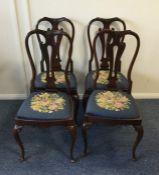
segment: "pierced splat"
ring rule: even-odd
[[[36,29],[40,29],[40,24],[42,24],[44,22],[48,22],[51,26],[51,28],[50,28],[45,25],[46,26],[42,25],[46,28],[46,31],[51,31],[55,30],[53,31],[60,30],[66,32],[67,32],[67,28],[64,27],[66,26],[62,26],[62,22],[63,24],[65,23],[69,24],[70,28],[71,26],[71,31],[69,35],[73,43],[74,37],[74,33],[75,31],[73,23],[67,18],[64,17],[60,18],[54,18],[44,17],[42,18],[37,22]],[[62,36],[58,36],[57,41],[58,44],[56,44],[56,64],[55,62],[56,68],[57,70],[61,70],[61,63],[60,65],[61,59],[59,53],[59,48],[62,40]],[[41,72],[45,72],[44,56],[42,55],[41,61],[40,62]],[[37,34],[38,41],[41,49],[42,47],[43,49],[43,43],[41,38],[39,34]],[[71,63],[71,69],[73,69],[73,64],[71,61],[70,65]]]
[[[43,57],[43,60],[46,64],[46,60],[47,56],[49,58],[47,59],[51,61],[49,69],[51,68],[52,70],[57,71],[61,71],[62,69],[62,67],[60,63],[61,61],[59,51],[60,46],[61,42],[63,36],[62,35],[58,35],[54,36],[50,34],[53,32],[49,31],[48,30],[46,37],[46,42],[41,44],[41,49]],[[48,50],[48,46],[52,47],[51,48],[51,53],[49,57]]]
[[[66,81],[66,88],[69,89],[70,83],[69,85],[68,75],[69,69],[69,65],[71,61],[72,49],[72,41],[69,35],[66,33],[60,30],[58,31],[45,31],[36,29],[28,33],[25,40],[26,48],[31,65],[33,74],[32,83],[33,88],[35,79],[37,73],[35,67],[32,57],[29,47],[29,43],[28,41],[31,36],[35,34],[36,35],[41,35],[44,37],[45,41],[45,44],[44,42],[40,45],[42,54],[43,55],[43,59],[46,65],[46,75],[47,89],[51,89],[52,91],[56,89],[55,81],[56,81],[54,73],[56,71],[62,70],[58,59],[59,57],[59,49],[62,37],[65,37],[68,42],[69,47],[68,48],[67,52],[65,54],[67,61],[66,69],[64,70]],[[51,48],[51,52],[49,55],[49,46]]]
[[[99,38],[101,43],[102,49],[102,53],[100,61],[101,62],[100,67],[101,70],[108,70],[110,66],[109,63],[109,57],[107,55],[107,48],[108,36],[100,35]],[[103,30],[101,29],[100,27],[99,32]]]
[[[117,74],[119,71],[121,62],[121,58],[124,51],[126,45],[123,41],[123,36],[121,32],[116,32],[114,33],[110,33],[109,36],[109,42],[107,44],[107,51],[110,64],[110,71],[108,79],[109,81],[109,85],[107,85],[111,88],[116,88]],[[116,54],[114,54],[115,52],[116,49]]]
[[[119,18],[115,17],[116,18],[108,18],[110,19],[101,18],[97,17],[97,18],[92,19],[89,24],[88,26],[87,35],[88,33],[88,38],[91,54],[89,62],[89,71],[92,71],[92,64],[94,55],[93,44],[91,34],[91,27],[94,25],[99,23],[99,21],[102,25],[103,26],[99,28],[98,31],[101,31],[105,29],[114,30],[116,30],[116,26],[112,24],[114,23],[118,23],[122,25],[122,29],[120,30],[126,30],[126,25],[124,21]],[[109,41],[109,37],[107,35],[106,39],[107,37],[106,41],[102,36],[99,38],[102,46],[102,53],[100,61],[101,61],[100,68],[100,69],[105,70],[109,70],[109,59],[107,55],[107,48],[105,51],[106,46]]]
[[[105,49],[107,52],[107,56],[109,61],[109,66],[110,66],[109,70],[109,74],[108,78],[109,82],[107,86],[108,88],[113,89],[117,89],[117,75],[120,69],[121,59],[122,59],[122,55],[126,47],[126,45],[123,39],[127,35],[135,37],[137,42],[136,49],[133,56],[130,64],[129,67],[127,75],[129,84],[129,88],[128,92],[131,92],[132,81],[131,80],[131,74],[132,68],[136,58],[136,56],[138,52],[140,44],[138,35],[137,35],[133,32],[128,30],[124,31],[117,31],[107,30],[106,30],[99,31],[94,40],[93,47],[95,55],[95,61],[97,69],[97,72],[94,84],[94,88],[96,85],[96,81],[98,78],[99,74],[100,66],[98,62],[97,49],[97,42],[98,38],[102,38],[102,42],[105,43],[107,39],[106,36],[109,37],[109,42],[105,45],[103,43],[102,48]]]

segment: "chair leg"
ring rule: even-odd
[[[76,140],[76,126],[74,125],[70,125],[72,126],[67,126],[68,129],[71,136],[71,141],[70,152],[70,156],[72,164],[74,162],[75,162],[74,156],[73,153],[74,147]]]
[[[144,130],[143,131],[143,126],[141,125],[135,125],[132,127],[134,127],[137,133],[137,136],[133,146],[132,153],[132,158],[135,160],[137,160],[136,153],[136,149],[141,140],[143,136]]]
[[[82,126],[82,133],[84,144],[84,150],[83,153],[85,157],[88,153],[88,145],[87,132],[88,126],[89,128],[92,124],[93,123],[84,122]]]
[[[79,101],[79,97],[77,93],[74,98],[75,104],[75,122],[77,126],[78,124],[77,116],[78,114]]]
[[[86,107],[88,99],[88,94],[85,93],[83,97],[83,106],[84,112],[86,109]]]
[[[24,157],[25,154],[24,147],[22,142],[19,136],[19,132],[22,130],[22,126],[15,125],[13,130],[13,134],[15,139],[21,150],[21,157],[20,158],[22,161],[25,160],[25,155]]]
[[[87,126],[84,124],[83,123],[82,129],[82,133],[84,144],[84,150],[83,153],[85,157],[87,154],[88,143],[87,138]]]

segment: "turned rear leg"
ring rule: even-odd
[[[89,122],[84,122],[82,126],[82,133],[84,144],[84,148],[83,153],[85,157],[88,153],[88,142],[87,133],[87,129],[93,124]]]
[[[76,126],[72,125],[73,126],[67,126],[68,129],[71,136],[71,141],[70,152],[70,156],[72,164],[74,161],[75,163],[75,159],[73,154],[75,142],[76,142]]]

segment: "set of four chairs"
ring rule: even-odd
[[[63,126],[67,128],[71,137],[70,156],[71,162],[75,161],[73,152],[76,139],[77,117],[77,112],[79,101],[79,97],[77,91],[77,81],[74,72],[72,56],[74,36],[75,36],[75,27],[71,20],[67,18],[52,18],[44,17],[37,22],[36,29],[29,32],[26,37],[25,40],[26,49],[32,70],[32,77],[30,85],[30,95],[22,104],[16,115],[15,121],[15,125],[13,130],[15,139],[19,146],[21,151],[21,159],[25,160],[25,154],[24,147],[19,134],[23,127],[27,125],[43,127],[56,126]],[[138,133],[132,149],[132,155],[133,159],[136,159],[136,149],[143,136],[143,132],[142,119],[137,108],[134,98],[131,95],[132,85],[131,72],[139,50],[140,42],[139,36],[134,32],[126,29],[126,24],[121,18],[94,18],[89,22],[87,30],[88,39],[90,50],[90,56],[88,72],[85,81],[85,91],[83,97],[83,104],[85,111],[84,121],[82,125],[82,132],[84,143],[84,154],[86,155],[88,151],[87,144],[87,128],[93,124],[127,125],[132,125]],[[135,39],[136,43],[134,47],[134,54],[127,56],[130,61],[127,71],[127,75],[125,77],[121,72],[122,59],[124,52],[126,49],[126,39],[127,37]],[[30,37],[37,41],[38,45],[35,49],[37,53],[33,53],[32,44],[31,46]],[[39,47],[40,55],[36,54],[38,53],[38,47]],[[33,40],[33,46],[35,43]]]

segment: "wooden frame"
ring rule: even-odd
[[[72,41],[69,35],[66,33],[62,31],[44,31],[36,29],[37,30],[30,31],[27,35],[25,40],[26,48],[29,59],[32,69],[33,77],[31,81],[33,85],[34,84],[36,73],[36,71],[32,56],[30,51],[29,44],[29,38],[33,35],[43,35],[44,38],[45,36],[46,41],[42,46],[43,48],[44,60],[46,64],[46,73],[47,87],[45,91],[46,92],[50,92],[57,93],[58,95],[59,89],[56,88],[54,72],[56,69],[57,64],[55,64],[59,61],[56,59],[56,55],[58,52],[57,48],[58,44],[58,38],[64,37],[68,40],[69,44],[68,55],[67,54],[68,59],[67,66],[66,64],[65,74],[67,89],[67,93],[69,97],[69,101],[72,108],[71,107],[72,110],[70,116],[67,116],[67,118],[61,119],[52,119],[50,120],[46,119],[39,120],[41,119],[36,120],[31,118],[27,119],[19,118],[18,115],[15,119],[15,125],[13,131],[15,139],[20,148],[21,152],[21,159],[24,160],[25,156],[24,147],[19,135],[19,133],[22,129],[25,126],[29,126],[27,125],[42,127],[59,126],[63,126],[67,128],[69,132],[71,137],[71,141],[70,154],[71,162],[74,162],[75,160],[73,155],[73,151],[76,139],[76,129],[75,118],[74,99],[72,94],[71,94],[68,77],[69,64],[71,59],[72,49]],[[52,47],[52,51],[51,58],[49,58],[49,54],[47,54],[48,50],[47,49],[48,45]],[[56,38],[57,40],[54,39]]]

